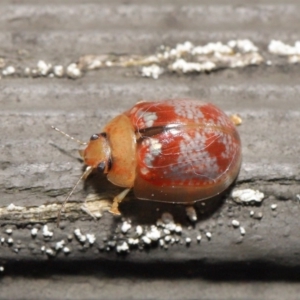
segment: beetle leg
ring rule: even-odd
[[[116,215],[120,215],[120,212],[118,208],[120,201],[121,203],[123,199],[124,199],[131,189],[132,188],[128,188],[124,190],[119,194],[115,197],[114,197],[111,209],[110,210],[111,213]]]
[[[186,207],[186,212],[187,216],[191,222],[196,222],[197,220],[197,214],[195,209],[194,206],[190,205]]]

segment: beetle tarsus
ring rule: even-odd
[[[197,214],[195,209],[194,206],[187,206],[186,208],[186,212],[187,216],[192,223],[193,221],[193,223],[197,221]]]
[[[123,190],[121,193],[114,197],[111,209],[110,210],[111,213],[115,215],[119,215],[121,214],[118,207],[119,205],[129,192],[130,190],[130,188]]]

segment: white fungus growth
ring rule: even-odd
[[[73,79],[74,79],[78,78],[82,76],[82,72],[81,71],[78,67],[77,64],[73,63],[71,64],[67,67],[66,72],[67,76]]]
[[[40,75],[44,76],[48,75],[51,69],[52,69],[52,65],[45,62],[46,61],[41,60],[39,62],[38,60],[37,67],[38,71]]]
[[[200,243],[202,238],[201,234],[200,236],[199,234],[197,237],[197,242]]]
[[[4,266],[0,266],[0,272],[4,272],[5,269]]]
[[[37,228],[33,228],[32,227],[31,232],[32,237],[35,237],[37,235],[38,229]]]
[[[179,224],[177,224],[174,230],[177,234],[181,234],[182,232],[182,226]]]
[[[141,239],[144,243],[148,245],[151,244],[152,241],[151,240],[148,236],[143,236]]]
[[[209,238],[209,241],[212,237],[212,234],[210,232],[206,232],[206,236],[208,240]]]
[[[172,223],[169,223],[165,225],[165,229],[170,231],[171,232],[175,231],[177,226],[175,225],[177,224],[170,222]]]
[[[272,204],[271,207],[272,210],[276,210],[277,206],[277,204]]]
[[[45,252],[46,248],[44,245],[42,246],[41,247],[41,252]]]
[[[63,251],[65,254],[69,254],[71,251],[69,247],[65,247],[64,246]]]
[[[74,230],[74,234],[78,241],[83,244],[83,242],[84,244],[87,238],[86,235],[83,235],[80,230],[79,228],[78,228]]]
[[[165,245],[165,241],[162,239],[160,239],[159,242],[160,247],[163,247]]]
[[[11,228],[8,228],[5,230],[6,234],[11,235],[13,231]]]
[[[53,67],[53,72],[56,77],[60,77],[59,78],[64,76],[64,67],[60,65],[57,65]]]
[[[243,237],[246,233],[245,228],[241,226],[239,229],[240,229],[240,232]]]
[[[7,206],[7,211],[20,211],[26,208],[22,206],[17,206],[12,203]]]
[[[232,220],[232,222],[231,222],[233,227],[237,228],[238,227],[240,226],[240,222],[237,220]]]
[[[268,49],[270,53],[284,56],[296,55],[300,55],[300,41],[296,41],[294,45],[294,46],[289,45],[282,42],[283,41],[275,40],[271,40],[271,41],[268,46]]]
[[[169,235],[171,233],[170,230],[166,229],[163,229],[163,233],[166,235]]]
[[[138,236],[141,236],[143,234],[143,230],[142,226],[138,225],[136,228],[136,232]]]
[[[154,79],[158,79],[158,78],[162,73],[163,75],[164,69],[159,66],[155,64],[153,64],[149,66],[143,66],[141,72],[143,77],[150,77]]]
[[[86,234],[86,237],[90,245],[93,245],[95,243],[96,239],[95,235],[93,234]]]
[[[139,244],[139,239],[135,238],[128,238],[128,241],[127,241],[129,245],[130,245],[134,246]]]
[[[43,235],[46,239],[47,237],[51,238],[53,236],[53,232],[49,230],[48,225],[44,225],[43,228]]]
[[[236,189],[234,190],[233,190],[231,195],[234,201],[238,203],[250,204],[253,203],[261,203],[264,198],[264,193],[261,192],[257,190],[249,189]]]
[[[122,243],[116,246],[116,251],[119,253],[123,252],[127,252],[129,251],[129,247],[127,243],[124,241]]]
[[[127,233],[131,228],[132,227],[130,223],[126,221],[124,222],[123,223],[121,227],[121,231],[124,233]]]
[[[7,240],[7,243],[10,245],[12,245],[14,242],[13,238],[9,237]]]
[[[186,237],[185,242],[187,243],[185,244],[190,244],[191,242],[191,238],[190,237]]]
[[[170,235],[166,235],[164,238],[165,242],[169,243],[171,240],[171,236]]]
[[[62,249],[63,249],[64,245],[65,245],[65,241],[63,240],[60,241],[55,244],[55,250],[58,251]]]
[[[3,237],[2,236],[0,240],[2,245],[3,244],[5,243],[5,238]]]
[[[2,74],[3,76],[7,76],[14,75],[16,71],[15,67],[11,66],[10,66],[6,67],[6,68],[2,70]]]
[[[161,236],[161,232],[156,228],[158,227],[153,227],[155,226],[151,227],[150,232],[149,230],[146,234],[146,238],[147,236],[150,240],[155,241],[159,240]]]
[[[49,256],[55,256],[55,254],[56,254],[54,250],[50,248],[47,248],[45,251],[45,253]]]

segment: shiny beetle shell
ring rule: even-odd
[[[239,172],[241,161],[241,147],[239,135],[234,125],[227,115],[214,105],[197,100],[181,99],[146,102],[139,102],[129,110],[111,120],[104,128],[102,133],[93,135],[82,155],[85,163],[91,170],[97,168],[106,173],[109,181],[118,186],[133,190],[136,198],[140,199],[164,202],[189,204],[215,196],[223,191],[232,184]],[[127,192],[114,200],[115,214],[119,203],[125,197]]]

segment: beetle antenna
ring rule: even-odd
[[[57,228],[59,225],[61,217],[61,213],[64,211],[66,204],[82,179],[84,179],[92,172],[93,168],[90,166],[88,166],[84,172],[74,186],[68,195],[65,199],[58,213],[57,218]]]
[[[83,145],[87,145],[87,142],[83,142],[75,138],[64,132],[56,127],[52,125],[51,128],[55,130],[63,135],[68,138],[75,141],[80,144]]]

